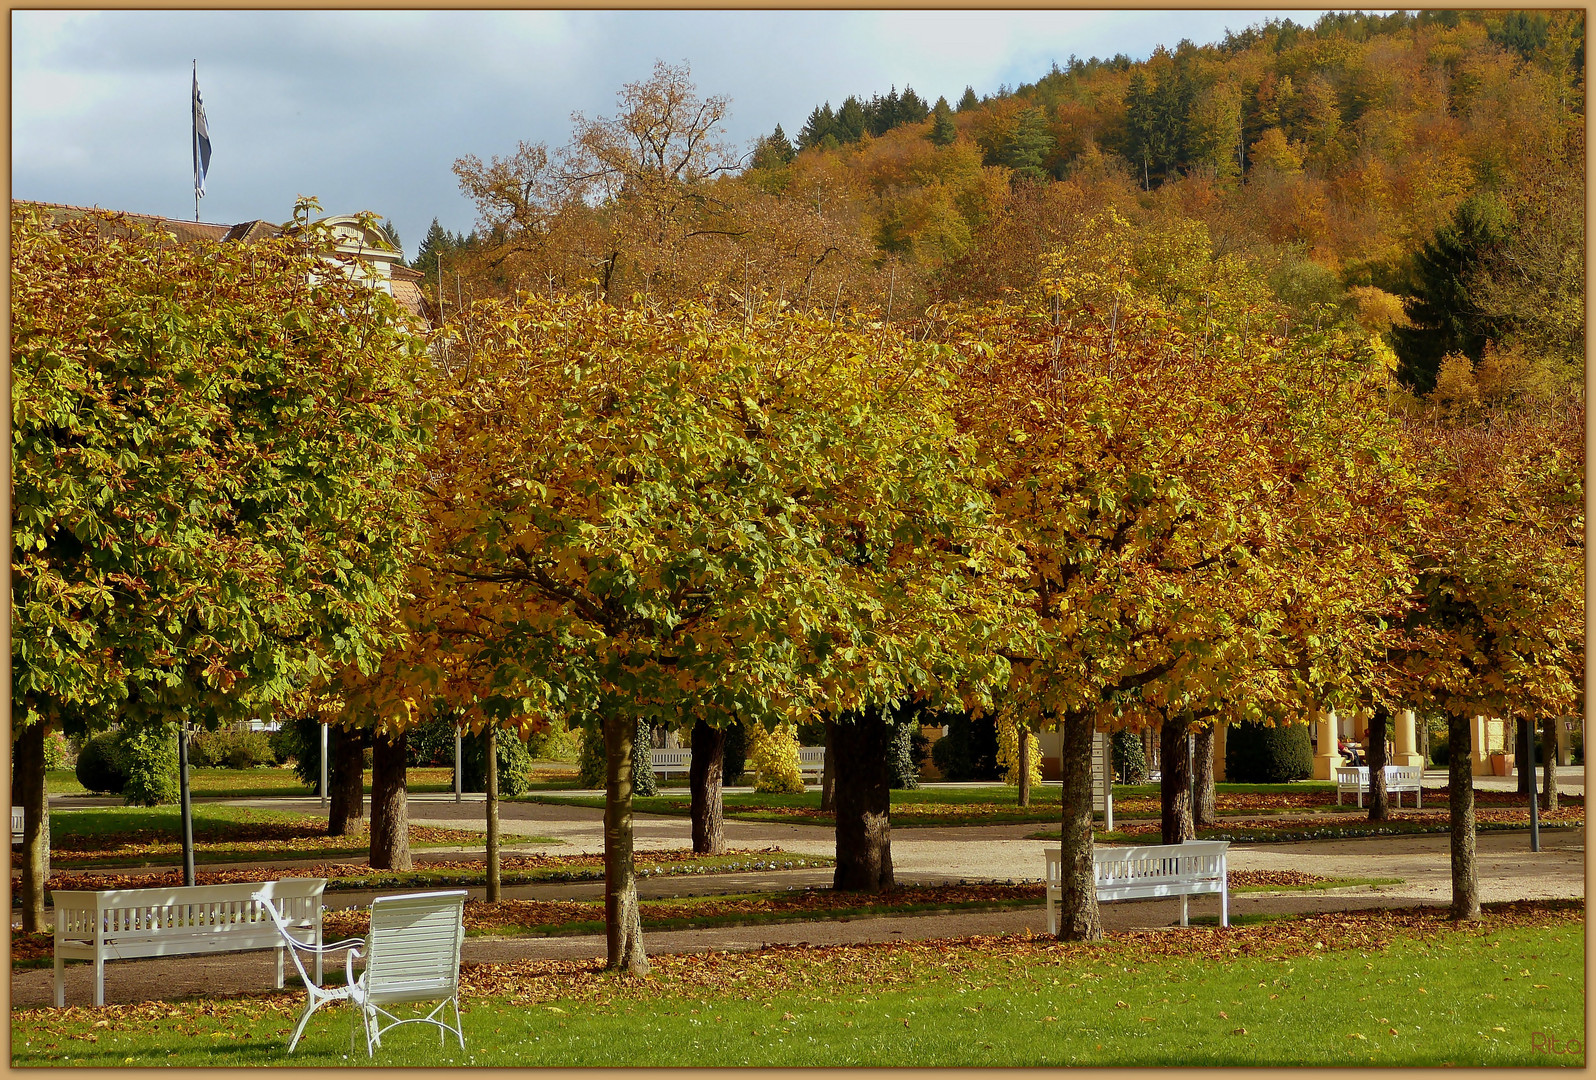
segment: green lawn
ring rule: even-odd
[[[642,983],[565,967],[526,977],[470,969],[467,979],[492,989],[467,1000],[465,1052],[418,1025],[390,1033],[373,1063],[379,1066],[816,1066],[837,1067],[1168,1066],[1583,1066],[1583,1052],[1553,1054],[1584,1038],[1583,926],[1567,917],[1459,930],[1435,917],[1421,926],[1336,935],[1287,920],[1241,929],[1122,936],[1093,947],[1011,938],[965,945],[910,943],[896,946],[657,958],[655,973]],[[318,1014],[292,1059],[283,1053],[303,995],[290,993],[239,1000],[84,1008],[12,1010],[13,1066],[181,1066],[289,1065],[307,1068],[369,1063],[362,1049],[348,1054],[349,1014],[338,1009]]]
[[[302,784],[290,766],[279,766],[240,770],[213,768],[192,768],[190,774],[190,794],[196,798],[252,798],[282,796],[301,798],[314,797],[314,790]],[[532,766],[533,790],[561,790],[575,787],[574,767],[562,762],[535,761]],[[407,789],[416,793],[453,792],[452,770],[448,768],[412,768],[407,771]],[[46,775],[48,792],[53,795],[91,795],[77,780],[73,770],[49,770]],[[365,792],[370,793],[370,769],[365,772]]]

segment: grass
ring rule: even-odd
[[[216,803],[194,803],[191,814],[197,864],[249,861],[267,857],[355,858],[369,853],[369,840],[362,832],[348,837],[327,837],[325,817],[313,814],[229,806]],[[171,862],[181,852],[181,815],[177,806],[150,807],[95,807],[51,812],[52,866],[61,869],[105,869]],[[428,829],[412,828],[412,849],[457,846],[458,840],[428,841]],[[551,838],[504,835],[504,843],[555,843]]]
[[[892,822],[894,827],[926,827],[1016,823],[1052,823],[1061,815],[1061,788],[1045,783],[1032,789],[1032,805],[1024,809],[1015,805],[1016,789],[1008,786],[952,787],[933,786],[891,792]],[[724,814],[728,818],[757,822],[831,824],[833,815],[819,811],[820,790],[814,786],[802,794],[730,792],[723,795]],[[1255,796],[1334,796],[1335,786],[1331,783],[1313,781],[1284,784],[1216,784],[1216,798]],[[1115,785],[1116,816],[1137,819],[1159,816],[1155,805],[1159,795],[1158,785]],[[675,816],[690,815],[690,796],[685,789],[665,788],[660,795],[633,798],[634,812]],[[601,808],[605,800],[601,796],[540,794],[521,796],[520,800]],[[1305,812],[1288,808],[1265,808],[1246,811],[1250,814]],[[1150,800],[1155,804],[1150,808],[1133,805]],[[1122,811],[1120,801],[1134,804]]]
[[[314,797],[314,790],[303,784],[288,765],[240,770],[216,768],[191,768],[190,788],[193,798],[213,798]],[[561,790],[575,787],[575,768],[564,762],[535,761],[531,768],[532,790]],[[452,769],[446,768],[418,768],[407,769],[407,789],[413,793],[444,793],[453,791]],[[78,782],[73,770],[48,770],[46,776],[48,793],[52,795],[83,796],[92,794]],[[370,769],[365,771],[365,792],[370,795]]]
[[[654,976],[641,982],[575,970],[502,978],[500,991],[467,998],[465,1052],[418,1025],[392,1031],[373,1062],[348,1048],[349,1014],[338,1009],[317,1014],[292,1059],[283,1053],[303,995],[91,1008],[12,1010],[12,1066],[461,1066],[729,1066],[918,1067],[1087,1066],[1473,1066],[1584,1065],[1584,1052],[1552,1054],[1583,1039],[1583,926],[1566,919],[1539,924],[1457,929],[1437,919],[1415,929],[1338,939],[1319,949],[1302,939],[1255,953],[1230,947],[1293,925],[1287,919],[1230,932],[1203,929],[1117,938],[1097,946],[1069,946],[1024,939],[658,958]]]

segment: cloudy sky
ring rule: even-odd
[[[1320,11],[671,11],[280,12],[276,11],[12,11],[13,197],[189,218],[193,213],[189,99],[191,64],[196,61],[214,152],[201,219],[218,222],[288,218],[296,194],[314,194],[329,213],[368,209],[393,220],[410,255],[434,216],[450,230],[470,231],[475,215],[449,168],[456,158],[509,154],[521,140],[559,146],[569,138],[571,114],[610,115],[620,85],[647,78],[656,60],[689,64],[700,92],[731,97],[726,135],[742,146],[780,124],[794,136],[814,105],[911,86],[924,98],[956,100],[967,84],[983,95],[1040,78],[1054,61],[1124,53],[1136,60],[1186,37],[1202,45],[1272,17],[1312,24]]]

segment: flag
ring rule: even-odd
[[[205,180],[211,157],[211,147],[205,113],[197,81],[197,65],[194,74],[192,101],[194,180],[196,198],[203,197],[205,193]]]

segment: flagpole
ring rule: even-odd
[[[196,178],[198,175],[198,160],[199,150],[197,124],[191,123],[191,150],[194,156]],[[195,222],[200,223],[200,213],[199,208],[200,196],[197,184],[194,191],[195,211]],[[197,87],[197,57],[193,61],[193,85]],[[191,121],[193,121],[191,104]]]

